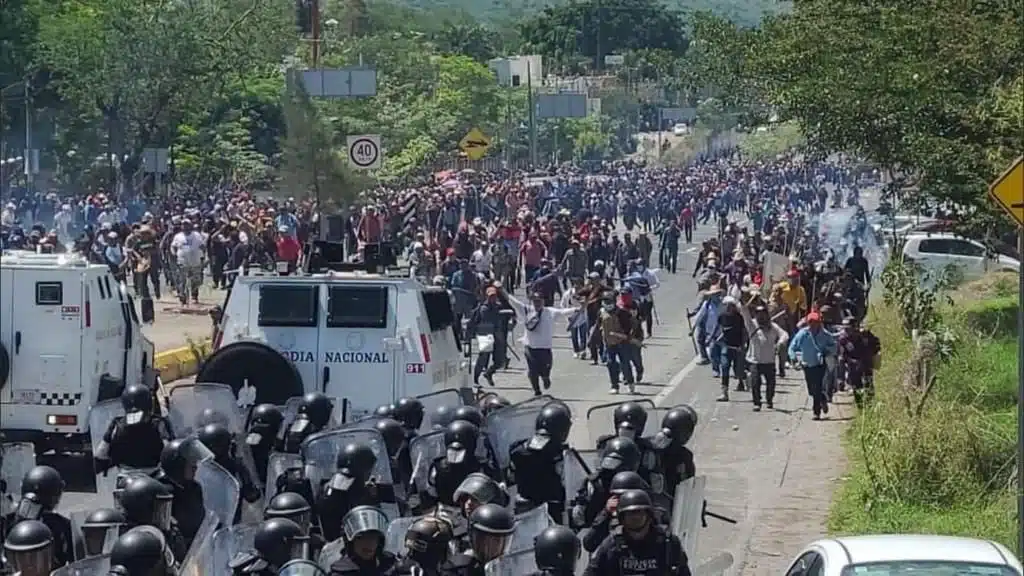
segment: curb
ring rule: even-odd
[[[211,352],[211,341],[207,339],[193,345],[159,352],[154,357],[153,366],[163,382],[168,383],[176,380],[193,376],[198,372],[201,360],[207,358]]]

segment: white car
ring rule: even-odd
[[[683,123],[676,123],[672,129],[673,135],[678,136],[682,136],[686,135],[690,133],[690,128],[687,124]]]
[[[1008,256],[991,253],[981,242],[946,233],[911,233],[906,236],[903,252],[904,261],[911,261],[936,274],[940,273],[951,265],[958,267],[967,280],[977,279],[989,272],[1005,271],[1020,272],[1020,262]]]
[[[821,539],[808,545],[790,565],[785,576],[1022,576],[1022,564],[1007,548],[995,542],[978,539],[931,535],[871,535]]]

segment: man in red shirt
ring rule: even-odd
[[[281,226],[278,230],[278,236],[276,242],[277,261],[288,262],[288,272],[291,273],[295,271],[301,254],[301,246],[297,238],[289,234],[287,226]]]
[[[692,243],[693,230],[694,226],[694,214],[691,205],[687,204],[682,210],[679,217],[679,225],[683,230],[686,242],[688,243]]]

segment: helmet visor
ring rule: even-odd
[[[368,532],[376,532],[383,536],[387,533],[387,529],[389,521],[382,511],[376,508],[368,506],[363,506],[352,509],[344,518],[342,524],[342,528],[346,538],[350,542],[361,534]]]
[[[326,572],[317,564],[308,560],[292,560],[278,571],[278,576],[325,576]]]
[[[329,485],[331,489],[339,491],[347,491],[354,485],[356,478],[346,469],[340,471],[332,476]]]
[[[304,415],[299,415],[291,424],[289,428],[289,433],[296,434],[302,434],[312,429],[312,422]]]
[[[157,527],[162,531],[166,531],[170,529],[171,525],[173,496],[169,495],[161,495],[156,500],[153,513],[153,525]]]
[[[663,450],[669,447],[672,442],[671,433],[667,428],[660,431],[652,438],[651,443],[656,450]]]
[[[551,442],[551,436],[547,430],[541,429],[534,434],[529,441],[528,445],[528,449],[538,451],[543,449]]]
[[[462,464],[466,459],[467,455],[467,451],[463,445],[459,442],[455,442],[447,446],[446,451],[446,458],[450,464]]]
[[[139,410],[136,410],[125,413],[125,423],[130,426],[136,425],[144,421],[145,416],[145,412]]]
[[[82,527],[83,542],[87,556],[96,556],[110,553],[113,547],[120,535],[121,524],[113,524],[111,525],[86,525]]]
[[[501,534],[472,530],[470,534],[471,544],[472,549],[477,555],[480,560],[485,564],[490,561],[505,555],[513,538],[513,534]]]
[[[52,544],[47,544],[43,547],[31,550],[20,550],[18,551],[6,550],[5,555],[12,566],[15,574],[21,573],[26,574],[45,574],[51,571],[53,566]]]
[[[180,452],[182,456],[186,461],[197,465],[204,461],[214,459],[214,454],[205,444],[193,436],[182,440],[180,447]]]
[[[17,512],[17,517],[22,520],[35,520],[39,518],[43,510],[43,506],[38,497],[35,493],[25,493],[22,497],[18,505]]]

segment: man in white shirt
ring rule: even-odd
[[[518,317],[525,328],[525,333],[520,340],[525,346],[524,353],[527,363],[529,380],[536,396],[543,394],[538,383],[543,382],[545,391],[552,386],[550,378],[553,360],[552,352],[555,323],[558,319],[568,317],[577,311],[577,307],[561,308],[544,305],[544,294],[532,293],[530,305],[526,304],[506,293],[505,295],[516,311]]]
[[[481,241],[478,249],[473,252],[470,260],[471,264],[478,273],[488,275],[491,271],[492,255],[489,244],[485,241]]]
[[[784,350],[788,340],[788,333],[771,319],[768,309],[760,305],[754,311],[752,320],[745,308],[741,308],[748,326],[749,342],[746,360],[752,367],[749,374],[754,411],[760,411],[762,403],[761,382],[763,378],[765,387],[765,398],[768,409],[773,409],[773,401],[776,385],[776,360],[780,350]]]
[[[191,295],[192,303],[198,303],[199,289],[202,283],[202,272],[204,264],[206,246],[204,236],[193,229],[191,220],[185,219],[181,221],[182,230],[175,235],[171,243],[171,252],[176,261],[179,271],[177,278],[178,282],[177,291],[179,299],[183,305],[188,305],[188,296]]]

